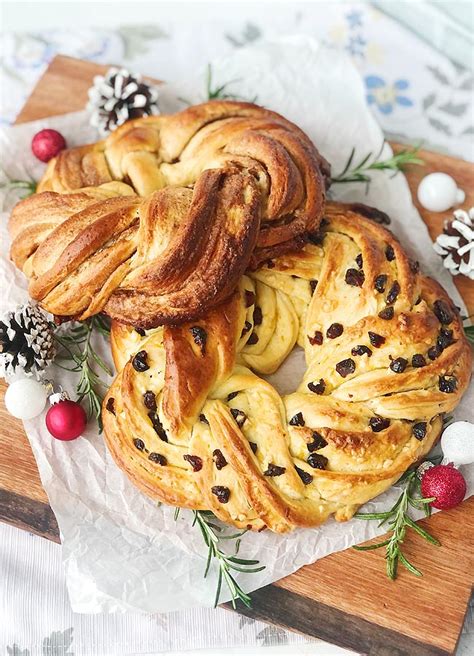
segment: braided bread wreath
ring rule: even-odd
[[[300,526],[317,526],[333,514],[337,520],[350,519],[359,506],[390,487],[407,468],[427,453],[440,435],[443,414],[455,408],[470,379],[471,354],[457,310],[439,284],[420,274],[391,233],[372,219],[382,215],[369,208],[324,202],[328,166],[300,130],[279,116],[250,104],[216,102],[194,107],[178,114],[131,121],[98,144],[66,151],[50,164],[37,195],[18,204],[11,218],[12,257],[31,279],[30,292],[45,308],[59,316],[84,318],[102,310],[113,318],[111,343],[118,374],[103,403],[105,439],[115,460],[137,486],[149,496],[176,506],[212,510],[221,520],[236,526],[285,532]],[[275,372],[297,343],[304,349],[307,367],[297,391],[282,398],[262,376]]]

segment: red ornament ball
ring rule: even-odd
[[[47,162],[58,154],[62,150],[66,148],[66,142],[63,136],[57,131],[53,129],[43,129],[35,135],[32,141],[31,146],[33,154],[42,162]]]
[[[67,441],[75,439],[81,435],[85,428],[87,421],[87,417],[85,411],[79,403],[69,400],[63,400],[50,407],[46,415],[46,426],[53,437],[60,440]]]
[[[447,465],[436,465],[426,470],[421,479],[421,491],[424,498],[436,497],[430,505],[436,508],[446,510],[454,507],[461,503],[465,496],[466,492],[466,482],[459,470],[455,468],[452,463]]]

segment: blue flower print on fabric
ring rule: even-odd
[[[396,106],[410,107],[414,104],[412,100],[401,92],[409,88],[410,84],[406,79],[399,79],[390,84],[380,77],[375,75],[365,76],[365,83],[368,91],[367,96],[367,102],[370,104],[375,104],[380,112],[384,115],[391,114]]]
[[[351,29],[358,27],[362,27],[362,12],[354,9],[345,15],[346,20],[348,24]]]

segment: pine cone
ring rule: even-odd
[[[474,206],[469,211],[457,210],[453,213],[454,219],[445,222],[443,233],[437,237],[434,247],[435,251],[443,258],[445,267],[454,275],[462,274],[474,281]]]
[[[95,76],[94,85],[88,90],[89,102],[87,107],[91,112],[90,122],[92,126],[97,127],[101,136],[105,136],[126,121],[144,116],[160,114],[157,102],[158,98],[158,89],[142,81],[141,75],[135,75],[124,69],[110,68],[104,76]]]
[[[37,306],[28,303],[9,313],[4,320],[0,322],[0,375],[4,376],[13,375],[19,368],[27,375],[39,374],[43,370],[51,363],[55,352],[52,328],[45,315]]]

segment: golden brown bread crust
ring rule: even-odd
[[[322,214],[330,168],[301,129],[277,114],[247,102],[211,101],[172,115],[148,117],[127,122],[102,142],[61,152],[48,166],[36,195],[17,204],[9,223],[13,241],[11,257],[30,279],[30,295],[54,315],[84,319],[102,310],[121,322],[148,327],[196,318],[228,297],[251,261],[253,268],[264,260],[304,245],[304,235],[317,229]]]
[[[316,526],[333,514],[337,520],[350,519],[359,506],[387,489],[411,466],[430,450],[442,430],[442,414],[453,410],[469,383],[472,357],[457,310],[438,283],[420,274],[391,233],[364,216],[366,209],[328,203],[321,235],[299,252],[285,254],[241,279],[238,292],[197,322],[140,333],[114,322],[112,333],[113,356],[119,372],[105,400],[103,414],[106,441],[118,465],[147,494],[168,504],[212,510],[223,521],[240,526],[284,532],[300,526]],[[307,369],[297,391],[281,398],[274,388],[257,374],[274,372],[296,343],[305,349]]]

